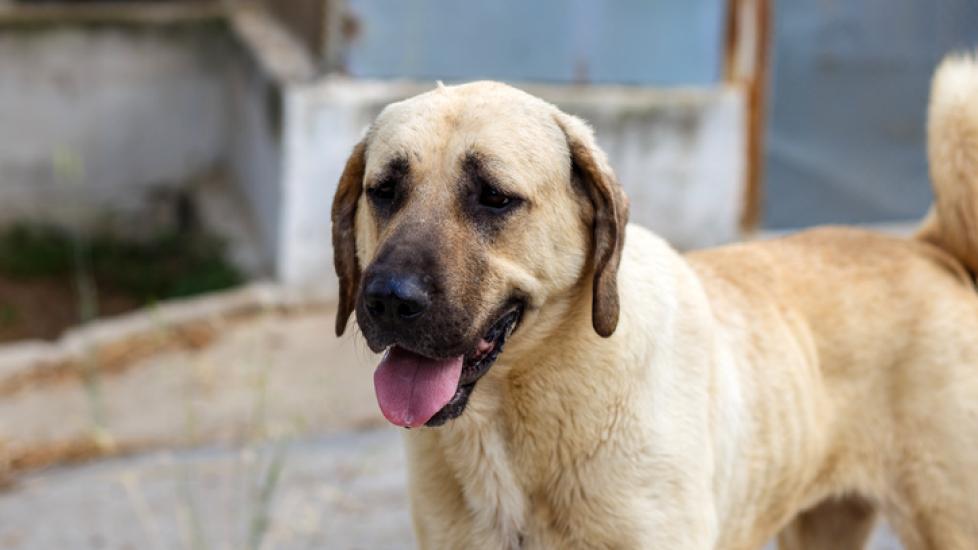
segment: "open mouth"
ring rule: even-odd
[[[462,413],[477,382],[490,368],[502,351],[506,340],[515,329],[524,310],[520,304],[508,308],[491,326],[468,353],[460,356],[445,358],[428,358],[396,344],[388,349],[374,373],[375,390],[382,413],[393,424],[407,428],[419,427],[425,425],[432,427],[441,425]]]

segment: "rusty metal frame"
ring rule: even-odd
[[[746,99],[745,152],[746,163],[745,184],[740,223],[742,231],[749,232],[757,229],[761,221],[763,194],[764,139],[765,134],[772,23],[772,9],[771,0],[727,0],[723,75],[725,83],[743,88]]]

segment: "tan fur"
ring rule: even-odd
[[[978,195],[976,65],[959,59],[943,66],[935,82],[930,134],[937,207],[933,226],[919,239],[901,239],[853,229],[824,228],[777,240],[736,245],[682,256],[640,226],[628,226],[616,274],[617,324],[591,314],[606,283],[594,280],[604,233],[600,198],[584,197],[572,180],[588,157],[599,171],[598,186],[615,183],[586,126],[538,99],[494,82],[442,88],[387,108],[373,126],[365,146],[364,182],[369,182],[393,154],[412,157],[413,197],[391,221],[380,223],[362,196],[355,213],[358,265],[367,266],[398,223],[421,222],[439,240],[448,232],[467,236],[447,255],[451,264],[468,254],[484,262],[473,314],[476,324],[513,288],[527,295],[528,310],[501,357],[477,386],[463,415],[441,427],[407,431],[410,499],[420,549],[569,548],[755,549],[791,522],[780,538],[785,548],[860,548],[879,509],[890,520],[908,549],[978,549],[978,299],[967,269],[978,256],[976,204],[951,204]],[[528,206],[492,239],[479,241],[467,229],[455,203],[458,159],[473,146],[492,155],[496,177],[528,198]]]
[[[975,55],[949,56],[939,67],[934,78],[931,93],[932,98],[928,114],[928,148],[931,175],[936,197],[935,208],[936,214],[929,217],[921,233],[924,238],[946,248],[953,253],[974,273],[978,272],[978,172],[978,110],[975,106],[978,101],[978,73]]]

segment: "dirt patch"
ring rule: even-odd
[[[19,279],[0,274],[0,343],[24,339],[55,339],[68,328],[81,322],[78,292],[71,281],[63,279]],[[143,303],[133,296],[103,288],[98,294],[98,310],[101,316],[111,316],[139,308]]]
[[[242,282],[242,276],[225,260],[222,243],[196,230],[183,230],[130,240],[107,234],[83,237],[53,226],[19,224],[0,230],[0,342],[28,339],[55,339],[70,327],[100,317],[117,315],[162,300],[196,295],[232,287]]]

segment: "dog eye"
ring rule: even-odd
[[[508,197],[489,185],[483,185],[480,190],[479,201],[480,205],[495,209],[500,209],[504,208],[512,203],[512,198]]]
[[[368,189],[368,194],[376,200],[387,201],[394,199],[396,189],[393,181],[388,180],[380,183],[380,184]]]

